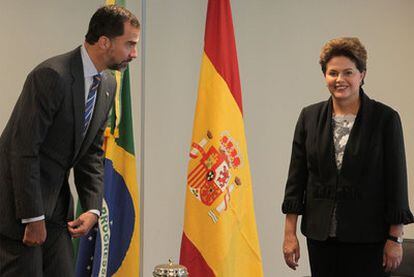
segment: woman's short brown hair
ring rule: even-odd
[[[320,58],[319,62],[321,66],[322,70],[325,76],[326,70],[326,66],[329,61],[334,57],[339,56],[344,56],[352,60],[355,64],[357,68],[360,72],[366,71],[367,51],[358,38],[354,37],[344,37],[340,38],[336,38],[328,41],[323,47],[320,54]]]

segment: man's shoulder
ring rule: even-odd
[[[69,52],[52,57],[44,61],[34,68],[32,72],[54,72],[62,77],[69,73],[71,69],[73,64],[80,66],[82,66],[80,51],[79,46],[77,48]]]
[[[105,70],[101,73],[102,77],[102,79],[103,81],[111,84],[116,83],[115,73],[111,70],[107,70],[109,69]]]
[[[114,74],[115,73],[111,70],[104,70],[102,73],[102,81],[105,82],[106,85],[111,92],[111,93],[115,93],[117,83]]]

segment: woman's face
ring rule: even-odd
[[[359,89],[362,81],[365,76],[365,72],[360,72],[357,68],[354,62],[350,59],[344,56],[337,56],[330,59],[326,66],[325,80],[329,90],[333,98],[338,101],[344,102],[351,103],[359,98]]]

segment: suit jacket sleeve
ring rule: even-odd
[[[405,153],[402,127],[400,117],[396,111],[392,111],[391,115],[387,121],[384,133],[384,154],[385,168],[384,168],[386,191],[386,219],[389,224],[406,224],[414,222],[413,216],[409,209],[407,185],[407,177]]]
[[[13,193],[17,219],[37,217],[44,214],[44,208],[41,194],[40,173],[40,164],[39,155],[40,147],[46,136],[49,128],[63,98],[63,93],[60,93],[59,84],[59,75],[53,70],[49,68],[37,68],[31,72],[27,78],[22,92],[14,109],[11,119],[13,121],[12,128],[10,156]]]
[[[284,200],[282,206],[282,213],[302,214],[304,209],[304,197],[306,185],[308,177],[306,147],[305,143],[306,139],[304,111],[303,109],[296,125],[293,141],[291,159],[289,170],[288,179],[286,184]]]

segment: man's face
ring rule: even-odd
[[[128,63],[137,57],[137,44],[139,40],[140,30],[137,28],[132,26],[129,21],[124,23],[124,31],[123,35],[114,38],[110,40],[111,45],[107,52],[108,56],[107,62],[106,64],[108,69],[115,70],[121,70],[125,69]]]

